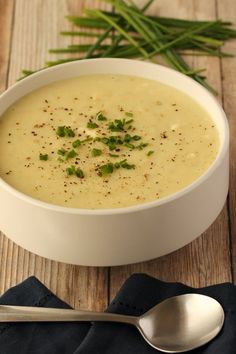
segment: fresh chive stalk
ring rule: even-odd
[[[46,67],[57,65],[67,62],[79,60],[86,58],[109,57],[132,58],[137,57],[143,59],[155,61],[156,55],[161,55],[168,64],[180,72],[189,76],[210,90],[215,93],[215,90],[207,83],[205,78],[199,73],[204,69],[192,69],[185,61],[182,56],[184,54],[214,56],[221,58],[233,57],[233,54],[222,52],[221,48],[226,41],[236,37],[236,30],[232,28],[232,23],[227,21],[218,20],[214,21],[202,21],[179,19],[157,16],[146,15],[145,12],[154,0],[147,1],[143,8],[139,8],[132,0],[126,2],[122,0],[102,0],[111,5],[113,9],[112,11],[104,11],[97,9],[85,9],[85,16],[67,16],[68,20],[77,27],[86,29],[84,30],[62,31],[60,35],[75,37],[73,36],[92,38],[96,38],[95,43],[69,45],[65,48],[57,48],[48,50],[50,53],[59,54],[78,54],[78,57],[73,57],[63,58],[53,61],[46,62]],[[33,74],[35,71],[24,69],[22,71],[23,77]],[[101,33],[94,33],[93,29],[99,29]]]

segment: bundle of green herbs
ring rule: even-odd
[[[68,53],[74,55],[71,57],[54,61],[46,62],[45,67],[52,66],[71,61],[92,58],[102,58],[106,57],[117,58],[137,58],[145,60],[156,60],[157,55],[161,55],[170,66],[184,74],[188,75],[208,89],[215,93],[215,90],[206,82],[206,77],[201,74],[204,69],[192,69],[183,58],[182,54],[204,55],[220,57],[220,58],[233,56],[234,55],[222,51],[221,48],[228,39],[236,38],[236,30],[231,27],[232,23],[220,20],[212,21],[202,21],[177,19],[157,16],[150,16],[145,14],[148,9],[154,0],[148,0],[146,4],[143,8],[139,8],[132,0],[126,2],[122,0],[102,0],[111,5],[113,10],[109,12],[98,9],[85,9],[85,16],[67,16],[67,19],[75,26],[84,29],[79,31],[61,32],[61,35],[75,37],[86,37],[92,39],[92,43],[88,44],[69,45],[65,48],[54,49],[50,49],[48,53]],[[34,71],[28,70],[22,70],[24,77],[34,73]],[[93,29],[100,29],[99,33],[95,33]]]

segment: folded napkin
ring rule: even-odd
[[[92,324],[79,322],[77,323],[16,323],[0,324],[0,354],[7,354],[153,354],[161,353],[147,345],[136,329],[128,325],[108,323],[98,323]],[[161,301],[172,296],[193,292],[212,296],[223,305],[226,317],[222,332],[210,343],[190,353],[195,354],[236,354],[236,287],[229,283],[222,284],[199,289],[194,289],[179,283],[166,283],[143,274],[134,274],[124,284],[117,295],[108,308],[108,312],[139,316]],[[34,277],[30,277],[22,283],[8,290],[0,299],[0,304],[35,306],[69,308],[67,304],[59,299]]]

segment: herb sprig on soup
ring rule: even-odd
[[[70,207],[87,208],[119,208],[144,203],[165,197],[187,186],[204,173],[215,159],[219,148],[219,139],[218,132],[213,121],[206,111],[188,96],[173,88],[155,81],[134,77],[119,75],[90,75],[60,81],[41,88],[22,98],[5,112],[0,122],[0,174],[3,179],[18,190],[35,198],[51,203]]]

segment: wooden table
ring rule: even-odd
[[[231,129],[231,186],[228,200],[221,214],[210,228],[200,237],[189,245],[167,256],[147,262],[133,265],[109,268],[80,267],[51,261],[35,255],[19,247],[1,233],[0,240],[0,293],[31,275],[35,275],[55,293],[74,307],[103,310],[107,305],[122,283],[134,272],[143,272],[167,281],[180,281],[196,287],[200,287],[216,283],[235,280],[236,270],[236,164],[236,58],[223,59],[204,57],[187,58],[194,67],[205,67],[209,82],[219,91],[219,99],[222,103],[228,116]],[[47,53],[48,48],[59,47],[68,44],[70,39],[58,35],[60,30],[68,30],[72,27],[64,18],[65,14],[80,14],[84,7],[109,7],[99,1],[89,0],[0,0],[0,90],[4,91],[8,86],[13,84],[19,76],[22,68],[29,68],[36,69],[42,67],[45,60],[51,58]],[[236,28],[236,0],[156,0],[148,12],[162,15],[197,19],[214,19],[219,17],[234,22]],[[236,40],[227,44],[226,49],[236,55]],[[136,1],[139,5],[145,1]]]

